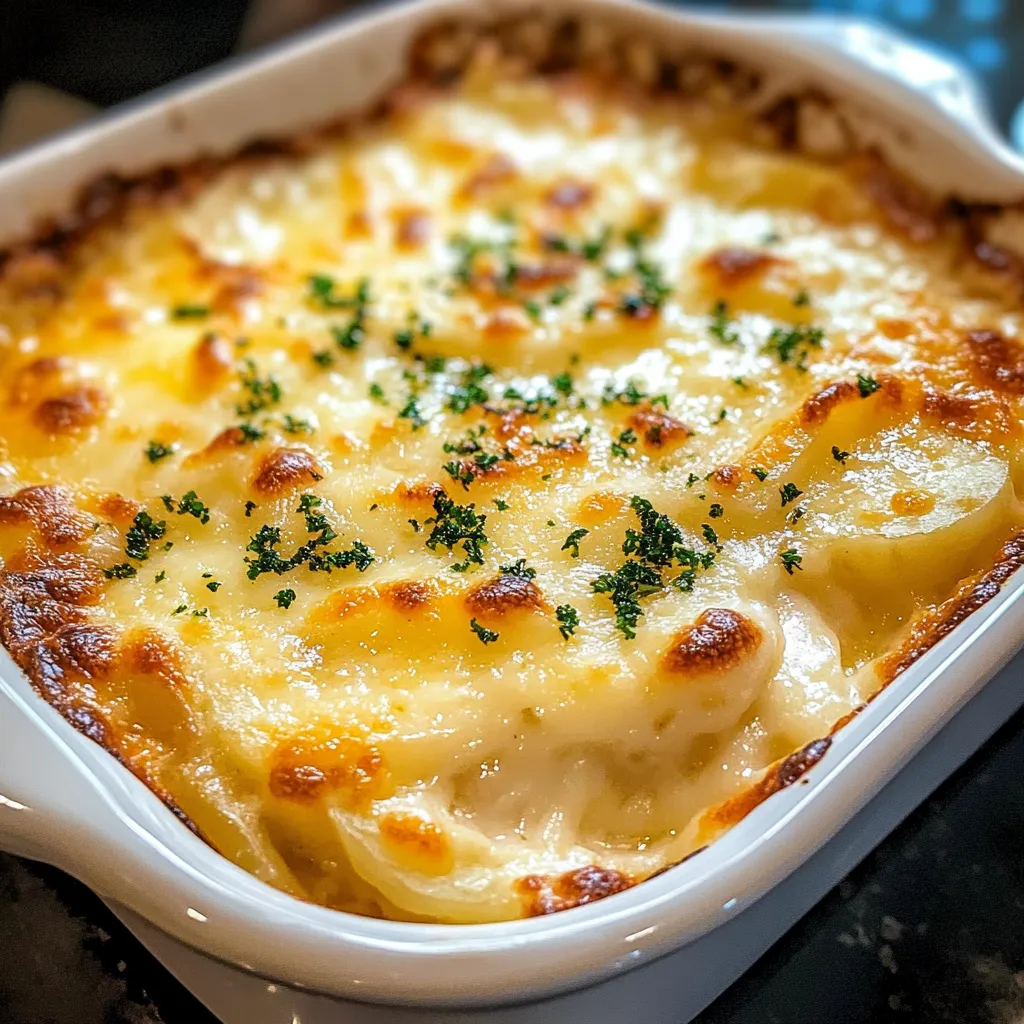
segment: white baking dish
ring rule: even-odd
[[[622,1021],[628,995],[631,1017],[677,1022],[697,1011],[727,980],[703,936],[743,915],[753,932],[748,943],[732,941],[727,973],[738,974],[777,933],[751,905],[782,882],[849,822],[982,687],[1024,640],[1024,575],[1018,574],[1000,594],[923,657],[837,735],[824,759],[797,784],[773,796],[706,852],[648,882],[596,904],[541,919],[462,927],[374,921],[299,902],[267,886],[219,856],[180,824],[142,784],[39,699],[5,653],[0,653],[0,846],[51,862],[76,875],[114,903],[162,950],[176,949],[179,964],[198,957],[179,944],[274,981],[253,983],[269,998],[288,985],[336,996],[338,1003],[305,997],[302,1017],[286,999],[265,1019],[346,1019],[382,1021],[441,1019],[437,1012],[354,1010],[352,1000],[415,1007],[479,1008],[518,1004],[616,979],[555,1003],[458,1017],[493,1021]],[[523,5],[492,0],[428,0],[347,21],[94,122],[0,166],[0,239],[27,233],[40,217],[66,209],[77,187],[104,171],[132,172],[208,152],[229,152],[252,138],[281,135],[367,105],[401,74],[408,42],[429,22],[448,17],[482,17]],[[553,0],[560,8],[610,20],[621,32],[653,34],[667,45],[688,43],[766,69],[783,86],[812,83],[857,111],[892,160],[915,170],[925,185],[975,201],[1006,203],[1024,198],[1024,165],[999,139],[968,76],[942,60],[875,28],[847,21],[697,15],[617,0]],[[849,846],[859,857],[899,819],[897,815]],[[986,721],[994,728],[1016,705],[1006,697]],[[978,728],[955,749],[959,758],[990,729]],[[675,950],[675,958],[639,974],[626,973]],[[834,858],[828,880],[852,865]],[[793,898],[790,921],[808,905]],[[928,792],[919,784],[910,802]]]

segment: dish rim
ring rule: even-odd
[[[906,761],[1011,654],[1024,630],[1024,574],[1017,573],[999,594],[909,668],[832,740],[832,748],[809,774],[760,805],[704,854],[612,898],[548,917],[479,925],[443,925],[379,921],[304,903],[272,888],[221,856],[177,823],[149,789],[39,698],[5,651],[0,651],[0,843],[38,852],[190,946],[268,977],[331,994],[363,1000],[438,1006],[489,1005],[535,999],[601,980],[677,948],[739,912],[810,856],[884,784],[886,774]],[[1015,186],[1024,197],[1024,163],[997,136],[970,76],[890,34],[853,19],[813,20],[807,17],[698,14],[627,0],[561,0],[565,12],[637,14],[688,32],[706,31],[725,37],[767,39],[782,57],[788,44],[845,54],[852,62],[831,76],[845,86],[858,76],[880,82],[883,72],[867,59],[870,38],[922,56],[935,73],[944,68],[953,89],[942,103],[901,76],[887,81],[905,105],[931,112],[920,124],[925,135],[943,125],[945,142],[971,145],[997,187]],[[426,23],[454,13],[526,6],[477,0],[418,1],[354,14],[156,93],[17,155],[0,165],[0,190],[42,165],[68,159],[82,145],[101,145],[105,137],[176,103],[201,102],[207,92],[307,57],[310,52],[346,44],[346,36],[372,34],[403,18]],[[444,973],[432,969],[438,956],[447,957]],[[502,958],[517,955],[515,973]],[[956,668],[967,682],[956,687]],[[827,79],[826,60],[817,69]],[[840,35],[829,41],[825,27]]]

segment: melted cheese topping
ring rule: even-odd
[[[1020,311],[962,269],[958,237],[942,225],[911,242],[892,228],[860,171],[755,148],[737,117],[679,99],[624,101],[592,82],[503,77],[477,68],[457,87],[296,156],[236,163],[179,200],[131,204],[120,221],[92,231],[64,265],[42,251],[12,262],[0,290],[5,411],[0,432],[0,542],[5,642],[44,695],[163,794],[222,853],[277,887],[329,906],[411,920],[486,922],[564,907],[614,892],[682,859],[787,780],[797,748],[809,764],[826,748],[812,743],[887,682],[913,619],[945,600],[968,574],[992,565],[1019,518]]]

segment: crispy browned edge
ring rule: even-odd
[[[621,42],[610,36],[598,54],[584,51],[582,22],[570,16],[555,23],[532,13],[485,25],[442,23],[424,31],[410,46],[407,79],[365,113],[334,122],[316,131],[285,138],[257,139],[227,157],[206,156],[128,176],[106,172],[85,185],[68,211],[39,225],[31,237],[0,248],[0,279],[19,258],[42,254],[66,264],[96,231],[119,224],[132,209],[184,202],[223,170],[246,163],[300,157],[359,122],[382,119],[423,95],[454,85],[475,49],[487,38],[537,72],[558,76],[583,66],[613,80],[621,76],[647,92],[698,96],[714,87],[740,102],[758,91],[760,76],[725,59],[693,54],[677,58],[660,56],[654,43]],[[995,595],[1024,561],[1024,532],[1009,539],[993,567],[962,582],[953,596],[920,618],[899,648],[881,660],[879,689],[866,702],[836,722],[828,736],[813,741],[769,767],[759,782],[706,813],[703,821],[716,835],[742,819],[771,795],[799,781],[826,754],[834,734],[857,715],[903,671]],[[947,224],[959,224],[967,258],[995,277],[1006,280],[1024,298],[1024,259],[987,241],[988,221],[1015,206],[972,203],[956,195],[937,202],[889,167],[878,151],[862,152],[861,182],[890,228],[915,241],[929,240]],[[638,880],[614,870],[591,865],[556,877],[528,876],[517,883],[527,915],[545,914],[578,906],[634,886]],[[146,784],[191,831],[203,837],[189,817],[135,764],[126,759],[106,727],[91,712],[72,704],[39,659],[15,658],[36,689],[75,728],[107,750]],[[853,135],[832,100],[814,88],[778,99],[755,113],[766,143],[793,152],[814,148],[802,135],[801,114],[810,108],[833,119],[852,147]],[[62,648],[60,632],[84,625],[78,608],[44,639]],[[662,874],[708,849],[707,843],[654,875]],[[23,592],[7,590],[0,599],[20,598]],[[0,629],[0,638],[10,650],[9,631]],[[856,149],[832,156],[851,157]]]

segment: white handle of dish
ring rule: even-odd
[[[34,709],[27,709],[19,699],[0,685],[0,848],[17,855],[63,866],[57,851],[75,847],[67,838],[76,834],[89,846],[88,836],[107,823],[98,820],[104,813],[103,801],[98,800],[91,778],[77,763],[74,755],[60,739],[48,734],[48,727]]]

